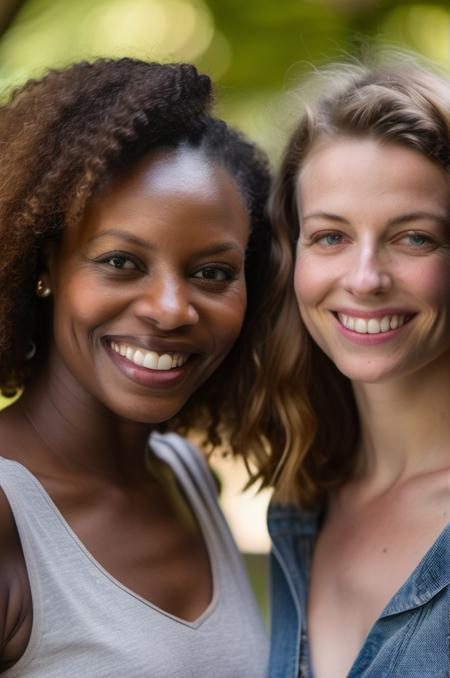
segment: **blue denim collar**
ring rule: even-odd
[[[449,522],[437,539],[422,559],[410,576],[387,605],[381,614],[381,618],[415,608],[425,604],[450,584],[450,524]]]
[[[315,538],[318,532],[319,522],[321,511],[308,511],[296,505],[290,504],[280,504],[276,502],[272,502],[269,506],[268,515],[268,526],[270,534],[273,538],[281,537],[285,534]]]
[[[424,605],[446,587],[450,585],[450,524],[449,522],[407,580],[389,602],[381,614],[382,618]],[[269,506],[268,517],[268,528],[275,547],[287,562],[291,577],[295,582],[297,578],[288,559],[290,554],[289,542],[292,537],[300,537],[313,548],[318,532],[322,510],[308,511],[292,504],[284,505],[274,502]]]

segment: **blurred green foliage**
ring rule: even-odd
[[[244,561],[249,578],[260,609],[263,620],[267,629],[269,629],[270,625],[269,598],[269,561],[268,554],[264,553],[243,553]]]
[[[0,42],[0,83],[4,89],[31,77],[39,76],[46,68],[61,65],[84,58],[127,55],[165,61],[192,61],[212,76],[218,87],[220,114],[246,131],[266,148],[273,158],[277,157],[284,131],[280,111],[286,107],[282,94],[313,66],[349,55],[359,57],[372,45],[387,43],[412,49],[450,69],[450,10],[448,0],[297,0],[148,0],[26,0],[16,3],[20,8]],[[10,7],[15,0],[2,0]]]

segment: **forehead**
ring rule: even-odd
[[[201,148],[193,148],[186,145],[173,149],[156,150],[146,155],[127,172],[123,172],[120,176],[111,179],[105,187],[93,197],[85,212],[79,231],[91,230],[94,223],[97,228],[104,223],[117,220],[124,221],[132,217],[144,220],[150,215],[168,213],[170,208],[185,209],[186,223],[196,210],[211,215],[212,219],[229,220],[243,219],[248,222],[247,208],[234,179],[219,162],[207,156]]]
[[[414,202],[414,209],[426,209],[437,206],[448,214],[450,203],[450,177],[442,167],[414,149],[397,143],[383,143],[371,138],[357,138],[345,137],[318,143],[308,155],[299,173],[297,181],[297,199],[301,213],[312,210],[347,210],[351,207],[365,212],[384,208],[393,210],[411,208]]]
[[[202,148],[181,145],[173,149],[160,149],[150,152],[144,156],[127,172],[111,180],[106,187],[95,199],[101,199],[106,196],[111,203],[118,194],[122,196],[129,192],[135,192],[154,195],[172,193],[183,193],[187,195],[195,195],[201,193],[210,198],[220,198],[225,186],[238,190],[234,180],[231,176],[223,167],[220,162],[209,157]]]
[[[119,187],[123,190],[129,189],[144,192],[159,193],[182,192],[188,194],[194,194],[200,191],[206,191],[209,196],[216,196],[224,179],[232,180],[219,163],[208,157],[202,149],[182,145],[175,149],[160,150],[154,151],[144,156],[126,177],[122,177],[112,182],[112,194]]]
[[[88,205],[79,227],[66,232],[63,239],[71,248],[90,240],[102,231],[119,227],[134,231],[138,234],[158,237],[154,229],[177,227],[188,233],[200,227],[206,232],[220,231],[224,232],[245,231],[248,236],[249,217],[247,208],[234,180],[220,163],[208,157],[202,149],[183,146],[173,149],[160,149],[146,154],[129,171],[111,179],[92,199]]]

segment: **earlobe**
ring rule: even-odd
[[[40,273],[37,280],[36,289],[36,295],[41,298],[46,298],[52,294],[51,279],[51,274],[54,262],[55,254],[53,243],[47,243],[44,247],[41,254],[41,262]]]
[[[38,279],[36,286],[36,293],[38,297],[43,298],[49,297],[51,293],[51,289],[47,281],[47,274],[42,274]]]

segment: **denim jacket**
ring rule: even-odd
[[[407,580],[389,602],[369,632],[347,678],[449,678],[450,588],[450,522]],[[272,631],[269,678],[312,678],[306,628],[306,606],[312,553],[319,526],[319,513],[307,512],[296,507],[272,504],[269,509],[268,523],[273,545],[271,556]]]

